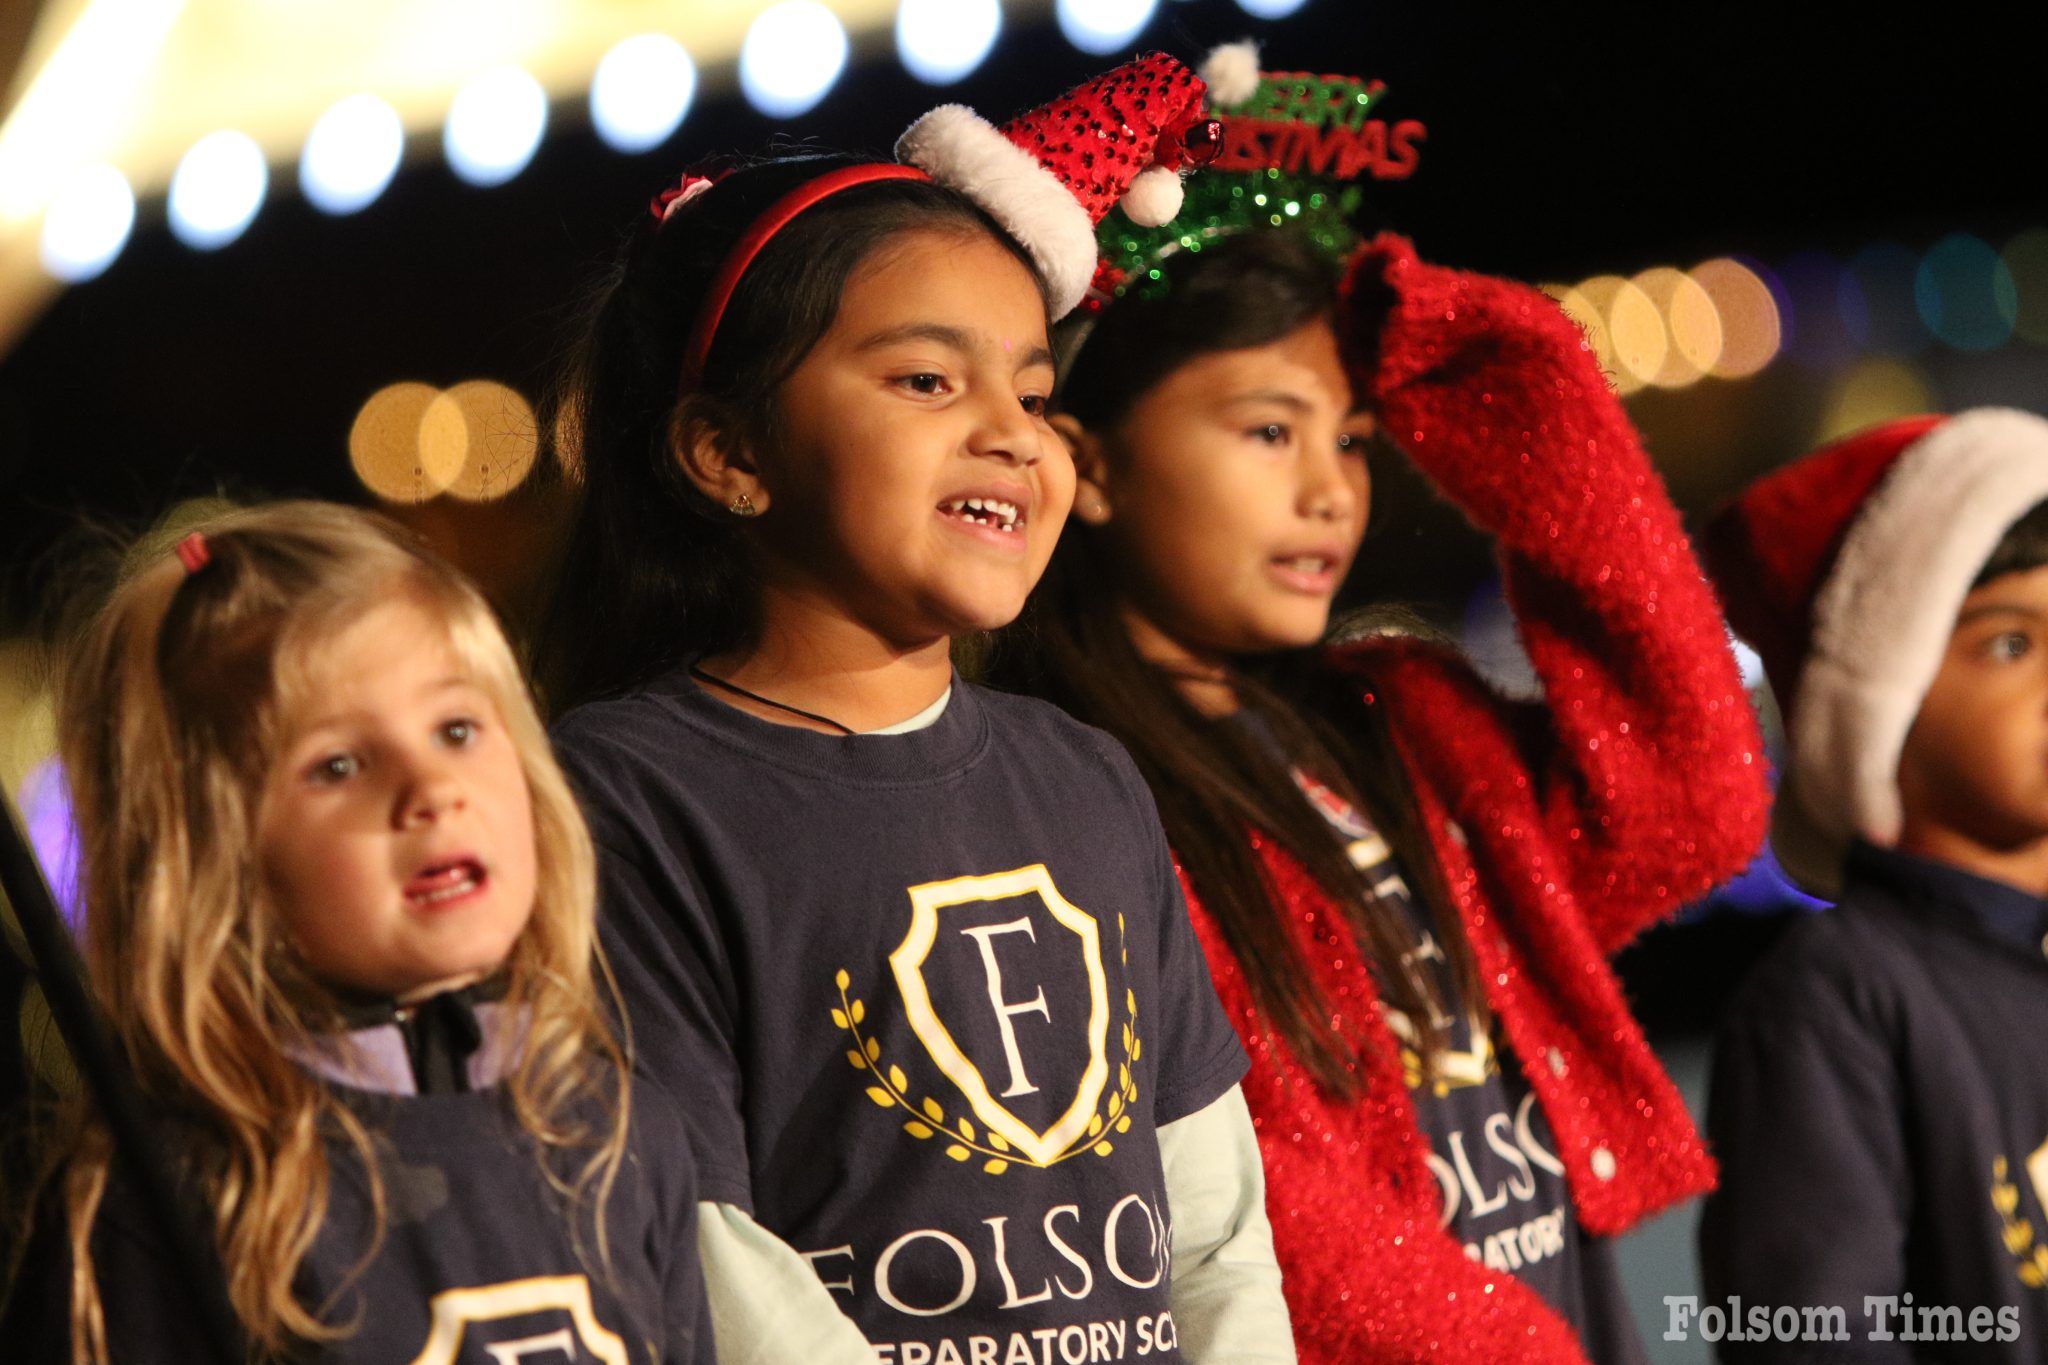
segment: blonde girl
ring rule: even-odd
[[[621,1046],[599,1005],[592,848],[500,630],[481,596],[454,570],[375,517],[338,507],[297,502],[233,514],[141,560],[78,640],[59,681],[60,746],[80,828],[88,974],[142,1088],[174,1133],[180,1173],[207,1207],[236,1316],[262,1359],[486,1361],[544,1348],[582,1360],[689,1360],[708,1347],[695,1254],[694,1179],[678,1121],[658,1094],[630,1085]],[[152,1360],[199,1337],[102,1125],[87,1115],[62,1175],[71,1361]]]

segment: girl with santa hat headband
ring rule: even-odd
[[[1641,444],[1576,327],[1540,292],[1428,264],[1393,235],[1359,246],[1344,213],[1359,192],[1328,173],[1406,178],[1426,130],[1378,118],[1384,87],[1345,77],[1262,72],[1248,44],[1220,51],[1203,70],[1226,126],[1222,159],[1190,182],[1183,216],[1156,233],[1124,220],[1106,223],[1093,326],[1071,353],[1053,421],[1077,452],[1077,521],[997,664],[998,681],[1047,697],[1124,741],[1158,800],[1218,989],[1254,1061],[1244,1086],[1264,1150],[1274,1237],[1303,1362],[1641,1359],[1605,1240],[1713,1183],[1713,1163],[1632,1017],[1606,959],[1644,928],[1741,868],[1760,841],[1766,797],[1759,739],[1715,603]],[[1537,703],[1504,700],[1446,644],[1382,622],[1331,640],[1330,610],[1368,521],[1367,447],[1384,437],[1498,543],[1507,594],[1544,692]]]
[[[1093,221],[1120,198],[1143,218],[1169,218],[1179,202],[1178,167],[1214,141],[1194,74],[1159,55],[1120,68],[999,129],[957,105],[932,111],[901,138],[896,163],[803,155],[686,177],[632,237],[594,316],[571,402],[584,496],[544,653],[560,752],[583,797],[600,853],[603,929],[620,976],[639,1065],[686,1097],[705,1198],[702,1251],[722,1360],[962,1363],[1127,1358],[1246,1362],[1293,1360],[1251,1127],[1237,1084],[1246,1062],[1208,978],[1149,794],[1120,748],[1048,706],[967,685],[949,664],[951,641],[1007,623],[1046,563],[1072,500],[1072,462],[1045,420],[1053,378],[1047,325],[1079,301],[1094,267]]]

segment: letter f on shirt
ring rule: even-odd
[[[1004,1098],[1036,1093],[1038,1088],[1026,1075],[1012,1020],[1017,1014],[1037,1012],[1049,1023],[1050,1016],[1042,985],[1034,999],[1014,1004],[1003,999],[1001,968],[991,941],[994,935],[1021,932],[1035,944],[1035,932],[1027,916],[1010,922],[964,929],[960,933],[975,940],[984,964],[989,998],[997,1018],[1011,1079],[1010,1087],[1001,1093]]]

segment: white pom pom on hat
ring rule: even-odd
[[[1245,103],[1255,94],[1261,77],[1258,44],[1250,38],[1216,47],[1202,63],[1199,73],[1216,105],[1227,108]]]

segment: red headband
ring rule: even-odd
[[[684,355],[684,374],[687,379],[700,378],[722,316],[748,267],[774,236],[794,218],[818,202],[842,190],[870,182],[901,179],[930,180],[928,173],[915,167],[892,163],[874,163],[844,167],[807,181],[785,194],[765,211],[725,257],[701,307]]]

